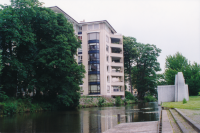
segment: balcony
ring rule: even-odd
[[[111,75],[114,76],[123,76],[124,75],[123,71],[121,67],[112,67]]]
[[[124,95],[124,90],[122,86],[112,86],[111,93],[111,95]]]
[[[123,67],[123,65],[122,58],[120,57],[112,57],[111,67],[112,66],[119,66]]]
[[[117,48],[113,47],[112,49],[111,47],[111,56],[114,57],[123,57],[122,49],[121,48]]]
[[[111,85],[117,85],[115,86],[124,85],[124,82],[122,76],[112,76]]]
[[[123,48],[122,41],[122,39],[120,38],[112,38],[111,36],[111,45],[109,46],[114,47]]]

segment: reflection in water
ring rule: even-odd
[[[0,132],[25,132],[29,133],[44,132],[65,132],[84,133],[95,132],[100,133],[105,131],[117,125],[117,114],[121,114],[121,123],[131,122],[150,121],[156,121],[159,119],[158,108],[157,103],[142,103],[124,106],[117,107],[113,107],[89,108],[81,109],[66,111],[60,112],[62,111],[49,112],[31,113],[21,114],[23,115],[18,114],[13,116],[0,117]]]

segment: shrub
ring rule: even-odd
[[[127,103],[127,99],[125,99],[127,98],[123,99],[123,103],[126,104]]]
[[[125,91],[125,98],[129,100],[135,100],[135,96],[134,98],[133,94],[129,93],[131,92]]]
[[[9,97],[5,94],[5,92],[0,90],[0,102],[2,102],[8,100]]]
[[[144,101],[147,102],[152,102],[156,101],[156,98],[155,97],[151,95],[148,95],[144,97]]]
[[[98,106],[103,106],[104,105],[105,99],[103,97],[99,97],[101,98],[98,98]]]
[[[200,96],[200,92],[198,92],[198,96]]]
[[[17,105],[13,103],[5,103],[3,108],[4,114],[11,114],[16,113],[17,107]]]
[[[118,95],[115,99],[115,103],[116,105],[120,105],[121,103],[121,97],[119,96]]]
[[[183,102],[183,104],[187,103],[187,101],[184,97]]]

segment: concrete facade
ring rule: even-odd
[[[123,36],[115,31],[115,30],[106,20],[100,21],[88,22],[82,21],[79,23],[59,8],[60,7],[54,6],[56,7],[50,7],[54,12],[58,13],[62,13],[67,18],[70,23],[72,23],[75,31],[75,33],[82,42],[82,48],[78,49],[76,58],[78,64],[83,64],[86,70],[85,77],[83,80],[83,84],[80,85],[81,89],[82,95],[101,96],[107,96],[111,97],[116,96],[120,96],[124,97],[124,68],[123,45]]]
[[[188,86],[189,85],[185,84],[185,80],[183,76],[182,72],[178,72],[178,73],[175,77],[175,85],[162,85],[157,87],[158,95],[158,102],[159,106],[162,102],[177,102],[181,101],[185,98],[188,102],[189,99]]]

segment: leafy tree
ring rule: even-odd
[[[131,71],[131,70],[134,60],[137,56],[137,52],[135,46],[137,43],[135,38],[131,37],[127,37],[123,36],[123,40],[124,56],[124,68],[125,78],[126,80],[126,75],[128,75],[128,80],[130,84],[131,88],[131,93],[133,94],[132,86]]]
[[[158,58],[160,51],[161,53],[161,49],[157,48],[155,45],[145,44],[138,43],[136,46],[137,50],[139,54],[137,58],[134,60],[136,63],[132,70],[133,83],[137,89],[138,91],[138,99],[143,99],[145,95],[146,92],[148,92],[152,95],[156,93],[156,92],[155,88],[157,87],[156,78],[156,72],[162,70],[160,69],[160,65],[157,61],[157,56]]]
[[[195,63],[191,65],[189,64],[187,68],[185,69],[184,74],[186,84],[188,84],[189,91],[189,95],[195,96],[199,94],[198,93],[200,90],[200,81],[199,83],[200,79],[200,65],[196,63]]]
[[[35,88],[37,92],[35,98],[41,98],[48,100],[55,101],[61,105],[66,106],[78,106],[80,96],[79,89],[79,85],[82,81],[81,80],[84,76],[84,69],[76,63],[74,56],[77,52],[77,48],[81,46],[81,44],[77,37],[75,36],[72,24],[68,22],[64,15],[55,13],[51,9],[42,7],[42,4],[37,0],[16,0],[11,2],[11,6],[1,6],[2,8],[0,15],[0,34],[2,37],[0,41],[2,45],[0,45],[3,50],[3,60],[4,66],[2,77],[4,77],[2,81],[4,91],[11,96],[15,96],[18,88],[18,92],[23,89],[31,91]],[[44,92],[42,97],[39,92]]]
[[[198,95],[198,93],[200,90],[200,82],[199,84],[200,76],[200,65],[199,65],[196,63],[192,64],[188,63],[188,61],[181,53],[177,52],[175,55],[171,56],[167,56],[166,60],[166,64],[165,77],[166,82],[170,85],[174,85],[175,79],[175,75],[179,72],[183,72],[183,73],[185,80],[186,84],[188,84],[189,91],[189,95]]]
[[[166,67],[165,74],[166,81],[168,85],[174,85],[175,80],[175,76],[178,72],[182,72],[184,73],[183,71],[187,68],[188,64],[188,60],[180,53],[178,51],[175,55],[171,56],[172,55],[167,56],[165,66]]]
[[[163,74],[157,74],[157,85],[167,85],[167,82],[165,80],[165,75]]]

